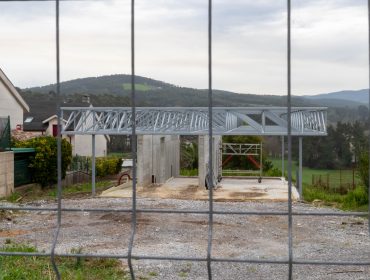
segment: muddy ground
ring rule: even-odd
[[[295,216],[293,220],[294,229],[294,257],[301,260],[350,261],[370,261],[370,238],[368,234],[367,220],[351,217],[301,217]],[[279,259],[287,258],[288,250],[287,244],[288,224],[288,217],[272,216],[259,216],[215,215],[212,256],[223,258]],[[185,214],[138,214],[138,223],[133,254],[139,255],[206,257],[208,229],[207,215]],[[63,224],[58,242],[57,252],[68,252],[79,249],[86,253],[101,253],[126,254],[130,232],[131,214],[108,212],[63,212],[62,220]],[[33,244],[40,250],[49,251],[56,223],[56,214],[41,210],[30,212],[7,213],[0,222],[0,244],[11,241]],[[207,279],[206,263],[163,261],[134,261],[137,275],[145,279]],[[214,279],[287,279],[288,269],[286,265],[269,265],[226,263],[212,263]],[[320,266],[294,265],[294,279],[370,279],[370,271],[368,267],[346,266]],[[167,199],[138,199],[138,208],[185,209],[195,209],[208,210],[207,201],[198,201]],[[96,198],[92,199],[63,199],[63,207],[98,208],[126,208],[131,206],[131,200],[124,198]],[[236,211],[240,210],[261,211],[287,211],[287,204],[280,202],[215,202],[215,210]],[[299,203],[294,203],[294,211],[340,211]],[[55,206],[54,202],[39,201],[28,205],[43,207]]]

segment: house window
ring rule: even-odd
[[[57,125],[53,125],[53,127],[52,132],[54,137],[57,137],[58,133],[58,126]]]
[[[33,122],[31,121],[35,118],[31,117],[27,117],[24,122],[27,123]]]

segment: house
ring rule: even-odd
[[[18,92],[14,86],[4,72],[0,68],[0,117],[10,117],[10,121],[11,129],[17,129],[15,128],[21,129],[23,125],[24,113],[31,111],[28,105]]]
[[[56,137],[58,133],[57,124],[57,115],[53,115],[48,117],[44,119],[40,119],[40,115],[33,117],[29,113],[26,117],[24,127],[24,133],[31,133],[35,136],[43,135]],[[88,156],[92,156],[92,137],[89,135],[63,135],[63,138],[67,140],[72,146],[72,155]],[[109,137],[102,135],[96,135],[95,140],[95,152],[97,157],[102,157],[107,155],[107,148]],[[66,120],[62,119],[61,124],[63,127],[66,123]]]
[[[63,136],[63,138],[67,139],[72,146],[72,155],[88,156],[92,156],[92,136],[88,135],[70,135],[66,136]],[[95,152],[97,157],[107,156],[107,144],[109,139],[103,135],[96,135],[95,140]],[[45,126],[45,135],[51,135],[56,137],[58,132],[57,127],[57,115],[54,115],[42,121]],[[61,121],[63,127],[66,123],[66,120],[62,119]]]

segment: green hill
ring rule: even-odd
[[[80,106],[84,95],[89,95],[91,103],[95,106],[129,106],[131,93],[131,75],[116,74],[98,77],[94,77],[84,78],[67,81],[61,83],[62,101],[62,106],[70,107],[73,106]],[[144,77],[135,76],[136,90],[136,96],[137,106],[180,106],[185,107],[208,106],[208,90],[183,87]],[[363,117],[365,113],[364,108],[358,109],[365,106],[354,99],[352,101],[334,98],[329,98],[327,95],[316,98],[292,96],[292,106],[324,106],[329,107],[328,112],[328,121],[334,123],[338,121],[347,122],[352,122]],[[244,94],[236,93],[228,91],[213,90],[213,102],[214,106],[233,106],[237,107],[244,106],[286,106],[287,96]],[[51,115],[56,109],[55,84],[51,85],[24,89],[20,91],[25,100],[30,104],[32,114],[36,114]]]

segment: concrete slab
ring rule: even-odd
[[[221,182],[218,188],[214,190],[214,201],[247,201],[251,200],[274,201],[288,201],[288,183],[282,178],[269,178],[263,179],[261,183],[258,183],[257,179],[233,178],[224,178]],[[208,200],[208,191],[202,187],[198,186],[198,177],[182,177],[180,178],[172,178],[162,185],[154,185],[146,187],[138,187],[136,196],[144,198],[168,198],[190,200]],[[117,187],[112,188],[105,191],[100,195],[103,197],[122,197],[127,198],[132,196],[132,184],[129,182]],[[295,187],[292,188],[292,200],[299,200],[299,195]]]

